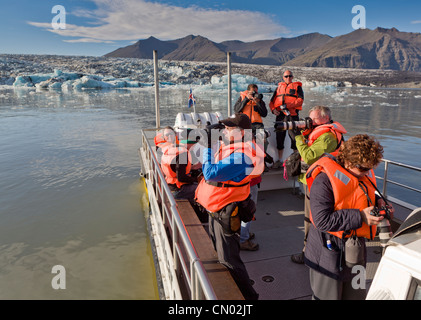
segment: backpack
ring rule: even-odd
[[[283,164],[284,170],[284,176],[285,180],[288,180],[288,176],[297,176],[301,174],[301,157],[299,153],[300,152],[294,152],[289,156],[287,157]]]

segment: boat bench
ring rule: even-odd
[[[244,297],[233,279],[228,269],[218,262],[218,258],[212,242],[208,234],[204,228],[197,215],[188,200],[176,200],[178,210],[197,253],[206,271],[216,295],[219,300],[244,300]]]

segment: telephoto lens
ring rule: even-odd
[[[275,129],[278,131],[282,131],[298,129],[312,129],[313,127],[312,119],[308,117],[305,119],[301,119],[300,121],[296,121],[280,122],[279,121],[275,122]]]
[[[379,233],[380,243],[382,247],[385,247],[388,241],[391,239],[392,235],[391,227],[389,222],[387,219],[383,219],[378,226],[379,229]]]
[[[374,216],[384,216],[385,218],[379,223],[378,227],[380,243],[382,247],[385,247],[387,243],[391,238],[393,235],[388,217],[389,217],[388,213],[387,208],[378,208],[374,208],[371,213]]]

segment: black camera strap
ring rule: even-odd
[[[368,189],[366,185],[361,181],[359,181],[359,187],[361,188],[365,195],[367,199],[368,206],[374,206],[374,205],[370,198],[368,194]]]
[[[387,200],[379,190],[375,184],[369,179],[368,179],[369,181],[376,190],[380,196],[384,201],[386,205],[390,205],[389,204]]]

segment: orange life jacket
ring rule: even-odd
[[[165,140],[163,132],[158,132],[156,136],[154,138],[154,142],[156,146],[161,148],[166,145],[170,143]],[[179,141],[177,135],[175,137],[176,144],[179,144]]]
[[[228,181],[220,182],[216,183],[202,180],[197,187],[195,197],[197,202],[209,211],[212,212],[217,212],[229,204],[235,202],[246,200],[250,193],[250,183],[251,179],[260,175],[264,169],[264,152],[255,143],[247,142],[238,142],[227,145],[222,145],[219,151],[215,156],[215,163],[217,163],[228,157],[235,152],[244,153],[252,161],[253,169],[250,168],[250,172],[246,172],[247,176],[240,182]]]
[[[185,147],[170,144],[166,145],[162,148],[163,154],[161,158],[161,168],[164,174],[166,182],[169,184],[176,184],[178,188],[187,183],[181,182],[177,179],[177,172],[174,172],[171,167],[171,164],[175,158],[179,155],[183,153],[187,155],[187,157],[180,157],[180,163],[187,162],[186,170],[186,174],[189,174],[191,169],[191,161],[192,161],[190,153]]]
[[[341,142],[343,139],[343,134],[347,133],[346,129],[339,123],[338,122],[334,122],[315,127],[310,134],[307,140],[307,145],[310,146],[322,135],[328,132],[330,132],[334,134],[336,138],[338,143],[337,148],[334,152],[330,153],[335,156],[337,155],[341,144]]]
[[[250,119],[252,124],[253,123],[263,123],[262,119],[260,114],[254,110],[254,106],[256,106],[256,104],[253,100],[249,100],[249,101],[240,112],[246,114]],[[240,95],[243,102],[246,97],[247,97],[248,91],[243,91],[245,92],[241,92]]]
[[[302,87],[302,82],[293,82],[289,84],[284,82],[280,82],[278,86],[276,94],[276,98],[272,101],[271,101],[269,106],[271,110],[277,109],[280,111],[279,107],[285,103],[287,108],[293,117],[297,115],[296,110],[302,110],[303,99],[298,96],[298,87]]]
[[[314,179],[322,172],[326,173],[331,183],[335,201],[334,211],[342,209],[357,209],[361,211],[375,203],[375,189],[370,181],[376,185],[376,181],[373,169],[369,175],[362,178],[357,178],[337,163],[333,156],[327,155],[322,157],[308,169],[306,176],[307,184],[310,192]],[[353,235],[373,240],[377,230],[377,226],[368,226],[364,221],[358,230],[345,230],[351,232],[340,231],[330,232],[329,233],[339,238],[347,238]],[[311,212],[310,210],[310,221],[314,224]],[[370,199],[369,202],[367,195]]]

